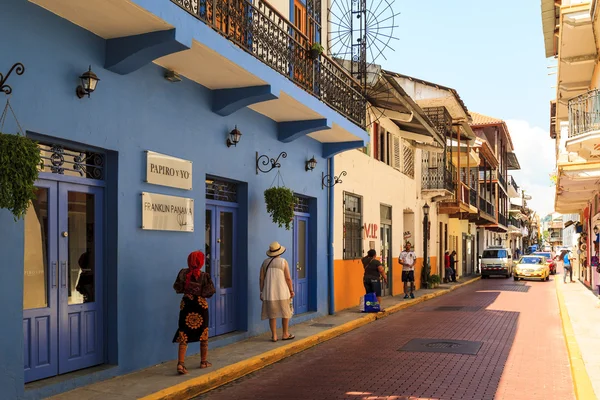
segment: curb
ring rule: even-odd
[[[555,284],[563,332],[570,362],[571,372],[576,399],[586,400],[595,398],[595,394],[573,330],[564,299],[564,296],[561,289],[559,289],[559,280],[555,278]]]
[[[141,400],[186,400],[204,393],[231,382],[274,363],[358,328],[375,321],[384,318],[401,310],[440,296],[477,281],[481,278],[477,277],[468,281],[459,284],[450,288],[427,294],[412,300],[397,304],[388,308],[384,312],[375,314],[368,314],[357,319],[308,337],[250,358],[178,384],[141,398]]]

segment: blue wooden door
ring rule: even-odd
[[[206,240],[207,268],[206,272],[210,273],[215,285],[216,293],[209,301],[209,335],[213,336],[233,332],[236,328],[236,303],[235,280],[236,250],[235,244],[237,231],[237,209],[233,207],[208,204],[206,210]]]
[[[104,361],[103,346],[103,287],[102,283],[103,267],[103,223],[103,188],[66,183],[59,183],[58,220],[58,232],[59,290],[58,294],[59,312],[59,374],[65,373],[99,364]]]
[[[309,279],[308,264],[309,260],[308,241],[308,226],[309,220],[308,216],[295,215],[293,227],[294,246],[293,255],[293,262],[290,269],[294,286],[295,297],[294,300],[294,313],[297,314],[308,312],[309,307],[308,303],[309,293]]]
[[[103,188],[41,180],[36,183],[37,197],[30,207],[25,218],[24,351],[25,365],[25,381],[28,382],[100,364],[104,361],[103,348],[102,272],[103,254],[102,226]]]
[[[57,218],[57,182],[37,181],[36,186],[36,198],[30,205],[24,220],[25,229],[24,274],[24,300],[23,323],[24,345],[24,373],[25,383],[53,376],[58,374],[58,291]]]

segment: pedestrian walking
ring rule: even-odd
[[[287,249],[277,242],[273,242],[266,253],[268,258],[264,260],[260,272],[260,298],[262,302],[262,320],[269,320],[270,329],[272,334],[271,341],[277,342],[278,338],[277,333],[277,318],[282,318],[282,340],[290,340],[296,337],[289,332],[289,320],[292,316],[292,299],[294,295],[293,285],[287,261],[281,256]]]
[[[176,292],[184,295],[180,303],[179,323],[173,339],[173,343],[179,343],[177,372],[182,375],[188,373],[184,363],[188,344],[200,341],[201,359],[200,368],[206,368],[213,365],[207,361],[208,345],[208,330],[209,319],[207,297],[211,297],[215,292],[213,284],[209,274],[201,271],[205,260],[204,252],[199,251],[190,252],[187,260],[188,268],[181,269],[173,286]]]
[[[453,250],[451,254],[450,255],[450,268],[452,269],[453,273],[453,282],[456,282],[456,251]]]
[[[566,250],[564,254],[563,259],[563,264],[564,268],[563,275],[563,282],[566,283],[567,273],[569,274],[569,278],[571,283],[573,283],[573,268],[572,263],[573,259],[572,259],[570,250]]]
[[[364,268],[363,283],[365,288],[366,294],[371,293],[375,293],[380,306],[381,304],[381,296],[382,292],[381,279],[387,285],[387,277],[383,266],[380,261],[375,258],[377,252],[373,249],[369,249],[367,256],[361,259]]]
[[[451,282],[456,282],[455,270],[452,268],[451,263],[451,259],[448,251],[446,251],[444,257],[445,269],[446,281],[448,282],[453,281]]]
[[[404,292],[405,294],[404,299],[409,299],[409,293],[408,288],[410,282],[410,297],[414,298],[415,283],[414,272],[414,268],[416,259],[416,255],[411,249],[411,242],[406,242],[404,251],[402,251],[399,257],[399,262],[402,266],[402,281],[404,285]]]

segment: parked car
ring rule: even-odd
[[[488,278],[489,276],[496,275],[501,275],[508,279],[513,273],[513,261],[510,249],[499,246],[491,246],[483,251],[481,258],[481,275],[482,279]]]
[[[554,256],[552,252],[550,251],[546,251],[542,252],[534,252],[532,255],[542,256],[546,258],[546,261],[549,267],[550,272],[551,276],[556,274],[556,261],[554,260]]]
[[[529,255],[521,258],[515,268],[514,275],[514,280],[517,281],[520,279],[539,279],[542,281],[549,281],[550,270],[547,262],[546,257],[537,255]]]

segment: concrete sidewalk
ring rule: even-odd
[[[232,381],[297,353],[403,309],[450,292],[462,286],[477,281],[479,277],[462,278],[458,283],[444,284],[435,289],[424,289],[416,291],[416,299],[404,300],[401,296],[389,297],[382,300],[386,312],[375,314],[364,314],[355,309],[346,310],[331,316],[325,316],[290,327],[296,338],[290,341],[271,342],[269,333],[223,347],[210,350],[208,359],[214,365],[207,369],[199,369],[200,360],[199,355],[186,357],[186,365],[190,373],[183,376],[176,375],[176,360],[167,362],[133,373],[83,387],[51,398],[58,400],[90,400],[177,399],[188,399]],[[176,348],[173,346],[173,354],[176,355]]]
[[[596,397],[600,399],[600,300],[591,291],[578,281],[572,284],[568,282],[566,284],[562,282],[562,276],[556,278],[561,281],[557,283],[557,289],[562,295],[574,336],[578,345],[579,354],[575,354],[575,357],[581,357],[583,362]],[[577,381],[577,371],[573,371],[575,381]],[[582,399],[585,397],[578,397]]]

